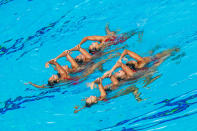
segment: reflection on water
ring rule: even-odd
[[[188,108],[197,104],[197,90],[193,90],[193,91],[188,92],[179,96],[170,99],[166,99],[158,103],[154,104],[154,106],[161,106],[151,111],[136,117],[122,121],[111,127],[105,129],[108,129],[115,128],[120,126],[123,127],[123,130],[144,130],[164,123],[167,122],[182,118],[187,117],[193,115],[197,113],[197,111],[190,112],[184,113],[180,113],[187,110]],[[150,120],[148,122],[144,121],[146,120]],[[125,126],[129,127],[131,128],[126,128]],[[151,120],[155,119],[152,122]],[[192,101],[192,102],[189,101],[193,100]],[[155,121],[156,120],[157,118],[157,121]],[[137,125],[139,126],[134,126]]]

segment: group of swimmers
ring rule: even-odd
[[[34,84],[31,82],[28,83],[38,88],[52,88],[55,84],[73,80],[80,79],[80,77],[76,78],[71,76],[71,74],[79,72],[86,69],[87,71],[84,76],[86,76],[92,72],[97,69],[102,69],[102,64],[106,62],[107,60],[118,56],[119,58],[115,65],[112,68],[112,69],[106,72],[102,76],[98,78],[90,84],[90,88],[94,88],[97,84],[100,92],[100,97],[93,96],[87,97],[85,107],[89,107],[99,101],[105,100],[107,95],[107,91],[116,89],[123,83],[140,78],[142,74],[143,74],[150,68],[159,66],[159,65],[175,51],[178,51],[178,48],[169,49],[155,55],[154,56],[142,57],[137,54],[136,53],[126,49],[120,54],[112,55],[108,58],[90,66],[87,65],[95,59],[109,53],[110,52],[104,52],[104,49],[112,45],[116,45],[124,42],[132,36],[138,34],[140,40],[143,34],[143,31],[134,30],[126,33],[118,34],[114,31],[110,31],[109,27],[110,26],[106,25],[105,29],[107,36],[88,36],[82,39],[82,41],[76,46],[70,50],[66,50],[60,54],[60,55],[46,63],[44,67],[48,68],[50,64],[58,73],[56,75],[52,75],[48,80],[48,84],[40,85]],[[66,57],[71,64],[71,68],[67,66],[62,66],[56,61],[62,57]],[[87,51],[80,46],[87,41],[94,41],[89,47]],[[106,78],[110,78],[111,84],[104,86],[102,81]],[[74,51],[79,51],[81,54],[74,58],[70,54]],[[130,56],[130,57],[135,60],[129,61],[125,57],[126,55]],[[118,68],[122,69],[117,72],[113,72]],[[125,65],[123,61],[126,61]]]

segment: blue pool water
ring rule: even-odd
[[[67,130],[80,131],[104,130],[108,131],[131,130],[135,131],[139,130],[150,131],[158,130],[171,131],[197,131],[197,90],[196,86],[197,76],[197,61],[196,57],[197,41],[197,1],[195,0],[126,0],[105,0],[101,1],[83,0],[0,0],[0,69],[0,131],[53,131],[58,130],[63,131]],[[38,84],[46,83],[49,76],[55,72],[51,68],[47,69],[44,66],[45,62],[53,58],[66,49],[69,49],[78,44],[83,37],[93,35],[105,35],[104,28],[106,23],[109,23],[112,30],[120,29],[120,33],[129,31],[137,28],[144,31],[143,41],[139,43],[136,35],[123,43],[128,45],[128,49],[136,52],[143,56],[147,56],[149,51],[155,48],[157,52],[177,46],[181,49],[179,53],[165,61],[157,70],[152,77],[153,81],[149,83],[143,79],[129,85],[138,88],[143,101],[137,102],[131,93],[103,102],[81,111],[75,114],[74,109],[75,105],[82,106],[85,104],[81,100],[91,95],[99,95],[98,90],[91,90],[86,87],[86,83],[92,81],[103,74],[100,72],[96,72],[89,76],[87,80],[76,85],[67,85],[51,89],[36,89],[28,85],[24,85],[25,82],[31,81]],[[116,58],[104,64],[104,69],[109,70],[118,58]],[[61,64],[68,64],[62,60]],[[161,47],[156,49],[155,47]],[[117,92],[111,95],[115,95]]]

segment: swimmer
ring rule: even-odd
[[[110,71],[108,71],[101,77],[102,79],[106,78],[110,78],[112,82],[112,83],[104,87],[106,88],[104,89],[108,88],[112,90],[115,89],[121,84],[129,80],[133,80],[137,79],[145,73],[149,69],[158,66],[174,52],[176,52],[180,50],[177,48],[172,48],[174,49],[169,49],[160,53],[159,53],[154,56],[146,57],[142,57],[135,53],[126,49],[121,55],[118,61],[117,62]],[[122,63],[122,59],[123,59],[125,55],[128,55],[137,61],[128,61],[126,64]],[[113,74],[112,74],[117,68],[121,68],[123,69],[118,71]],[[94,86],[94,82],[91,84],[91,88],[95,87]]]
[[[118,32],[114,31],[110,31],[108,23],[105,28],[106,34],[108,35],[104,36],[88,36],[83,38],[79,44],[80,45],[81,45],[87,41],[89,40],[92,41],[96,41],[98,42],[93,42],[89,47],[89,53],[94,54],[102,50],[106,47],[113,45],[118,45],[116,44],[122,43],[124,42],[132,36],[133,36],[138,33],[140,40],[143,34],[143,31],[132,30],[132,31],[124,33],[117,35],[116,33]]]
[[[71,76],[69,74],[77,71],[81,69],[82,66],[81,65],[90,61],[92,57],[87,51],[79,46],[77,46],[75,47],[69,51],[66,51],[61,54],[56,58],[51,60],[44,65],[47,67],[49,67],[49,64],[58,72],[57,75],[53,75],[49,78],[47,86],[46,84],[45,84],[41,86],[34,84],[31,82],[28,83],[34,86],[34,87],[41,88],[48,88],[45,86],[53,87],[54,85],[55,84],[64,82],[69,80],[73,80],[75,78],[71,78]],[[56,60],[61,57],[63,57],[65,56],[71,64],[71,68],[70,68],[66,65],[67,66],[62,66],[57,63]],[[74,59],[69,55],[70,51],[78,51],[82,53]]]
[[[29,84],[37,88],[53,88],[54,84],[67,81],[70,80],[74,79],[69,75],[67,70],[66,70],[55,61],[53,60],[49,61],[48,63],[54,66],[54,69],[55,67],[58,73],[55,75],[53,75],[49,78],[48,83],[49,84],[40,85],[34,84],[31,82],[29,82]]]
[[[97,83],[99,88],[100,93],[100,97],[92,96],[89,97],[85,100],[86,102],[85,106],[83,106],[82,108],[78,109],[78,107],[74,108],[79,110],[75,110],[74,113],[76,113],[81,110],[85,108],[86,107],[90,107],[91,105],[95,104],[99,101],[105,100],[106,96],[107,95],[105,90],[102,84],[102,80],[103,79],[99,78],[95,81],[96,85]]]
[[[98,78],[95,80],[95,84],[98,84],[99,92],[100,90],[100,95],[99,97],[95,96],[93,96],[93,95],[85,99],[85,104],[82,108],[78,108],[78,106],[73,107],[77,110],[74,111],[74,113],[76,113],[80,111],[85,108],[90,107],[95,104],[96,104],[100,101],[108,101],[108,100],[116,98],[120,96],[126,95],[130,93],[132,93],[137,101],[139,102],[143,100],[140,96],[141,94],[140,92],[139,94],[138,88],[137,88],[134,86],[130,86],[123,90],[120,90],[120,91],[116,93],[117,94],[111,97],[107,97],[107,95],[110,90],[109,90],[103,86],[102,81],[104,79],[100,78]]]

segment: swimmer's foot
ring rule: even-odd
[[[181,51],[179,50],[181,49],[177,47],[176,46],[174,50],[177,52]]]

